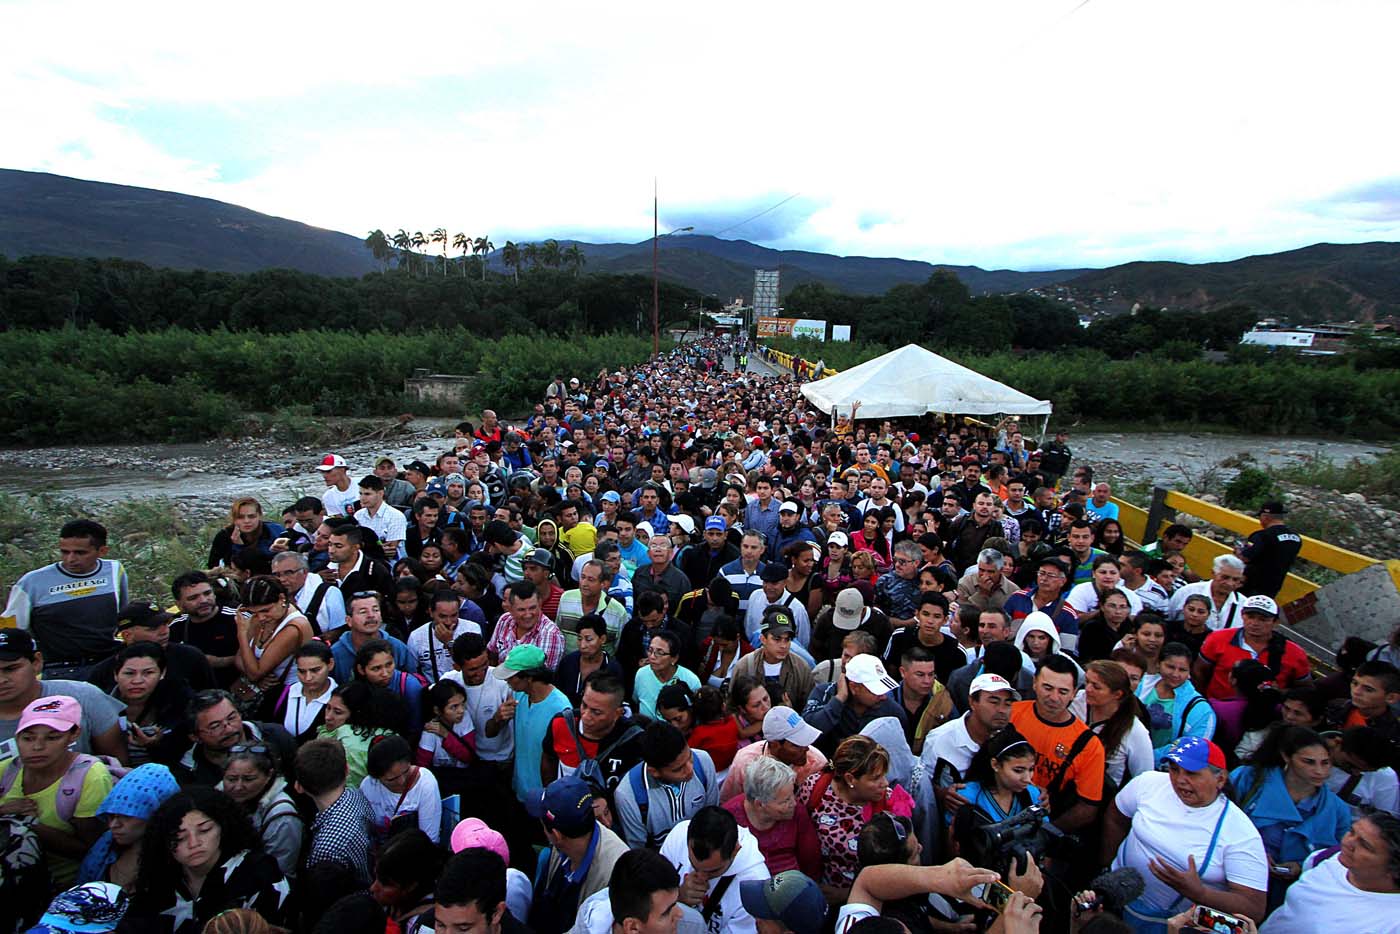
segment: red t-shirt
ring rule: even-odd
[[[1244,631],[1241,627],[1212,632],[1205,638],[1199,656],[1214,665],[1210,682],[1207,686],[1206,696],[1211,699],[1225,700],[1237,698],[1237,693],[1230,681],[1230,673],[1235,663],[1244,659],[1256,659],[1267,665],[1264,653],[1256,654],[1243,640]],[[1311,666],[1305,652],[1294,642],[1285,639],[1283,657],[1275,683],[1280,690],[1285,690],[1311,672]]]
[[[721,771],[729,767],[738,750],[739,728],[736,718],[731,715],[717,722],[696,724],[688,738],[688,745],[693,749],[701,749],[709,754],[717,771]]]

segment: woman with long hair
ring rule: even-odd
[[[1116,556],[1121,556],[1125,547],[1122,527],[1117,519],[1106,518],[1099,521],[1095,526],[1095,537],[1094,546],[1107,553]]]
[[[263,508],[255,497],[242,497],[235,500],[230,508],[228,525],[217,533],[212,541],[207,566],[213,568],[232,565],[234,557],[247,548],[252,548],[269,558],[273,555],[271,544],[286,534],[286,530],[279,524],[266,521],[263,516]]]
[[[763,739],[762,732],[764,716],[772,706],[772,699],[764,683],[757,678],[749,675],[739,675],[734,678],[729,690],[729,707],[736,716],[739,727],[739,740],[738,744],[740,748]]]
[[[143,839],[136,888],[124,924],[131,929],[162,934],[199,934],[210,920],[228,909],[251,908],[271,923],[282,924],[291,914],[290,885],[273,858],[264,852],[248,816],[227,794],[198,784],[182,790],[164,802],[150,820]]]
[[[964,778],[966,783],[959,793],[968,803],[946,817],[949,827],[949,855],[958,856],[964,842],[972,839],[972,832],[977,826],[1004,821],[1039,803],[1045,792],[1032,782],[1038,756],[1037,752],[1014,726],[1006,726],[989,737],[973,756]]]
[[[1083,719],[1098,736],[1104,749],[1107,775],[1118,788],[1138,774],[1154,769],[1155,763],[1150,735],[1138,716],[1139,708],[1128,673],[1120,663],[1098,659],[1085,666],[1085,687],[1071,704],[1071,711]]]
[[[364,681],[354,681],[335,689],[325,707],[324,720],[318,731],[318,737],[336,739],[345,750],[348,770],[347,786],[357,787],[367,774],[367,761],[369,746],[375,738],[398,734],[405,726],[406,713],[398,696],[383,688],[373,686]]]
[[[1230,773],[1235,799],[1258,829],[1271,864],[1269,892],[1271,904],[1281,902],[1284,889],[1299,876],[1302,861],[1315,850],[1337,845],[1353,823],[1351,809],[1326,784],[1332,765],[1331,752],[1324,738],[1309,729],[1281,724],[1268,735],[1248,762]]]
[[[118,722],[126,739],[129,764],[138,766],[147,762],[175,763],[183,754],[188,743],[186,724],[186,708],[193,693],[183,680],[167,678],[167,656],[164,648],[156,642],[136,642],[122,646],[115,657],[114,682],[110,695],[125,705]]]
[[[851,567],[850,539],[844,531],[832,531],[828,536],[822,559],[817,570],[816,583],[822,591],[822,604],[827,605],[834,604],[836,597],[843,588],[853,585],[854,577]]]
[[[863,515],[861,529],[851,535],[851,546],[854,551],[869,553],[874,561],[877,572],[887,570],[892,564],[892,558],[888,540],[883,535],[881,509],[871,509]]]
[[[1085,662],[1106,659],[1128,630],[1127,624],[1133,612],[1127,595],[1119,589],[1110,589],[1103,594],[1096,609],[1081,619],[1080,632],[1077,648],[1080,659]]]
[[[241,590],[241,604],[237,613],[239,635],[235,665],[240,675],[232,691],[244,716],[259,714],[264,698],[270,693],[275,696],[283,687],[296,681],[294,654],[300,646],[314,637],[311,624],[294,603],[283,585],[274,577],[261,575],[249,579]]]

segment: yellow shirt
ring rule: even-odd
[[[35,803],[38,815],[37,822],[41,825],[69,833],[74,833],[74,825],[61,819],[57,807],[57,795],[63,783],[62,777],[47,787],[27,795],[23,793],[23,766],[17,758],[4,763],[3,769],[20,769],[6,794],[0,798],[0,803],[27,797]],[[107,767],[102,761],[94,761],[85,774],[81,793],[72,817],[79,819],[95,817],[98,808],[113,786],[113,780]],[[72,885],[79,867],[80,860],[49,853],[48,859],[51,876],[56,885],[65,889]]]
[[[573,555],[577,556],[592,553],[595,548],[597,537],[596,527],[590,523],[581,521],[569,530],[560,529],[559,536],[561,540]],[[556,577],[562,580],[568,579],[571,569],[563,569],[555,568],[554,572]]]

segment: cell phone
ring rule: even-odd
[[[1003,912],[1014,890],[999,881],[984,884],[978,897],[999,914]]]
[[[1244,920],[1234,915],[1205,906],[1199,904],[1196,908],[1192,918],[1192,925],[1213,934],[1242,934],[1246,929]]]

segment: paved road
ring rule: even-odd
[[[756,353],[750,353],[748,357],[747,372],[763,376],[777,376],[784,375],[785,371],[769,363]],[[725,358],[724,365],[727,369],[733,369],[735,365],[733,355]]]

